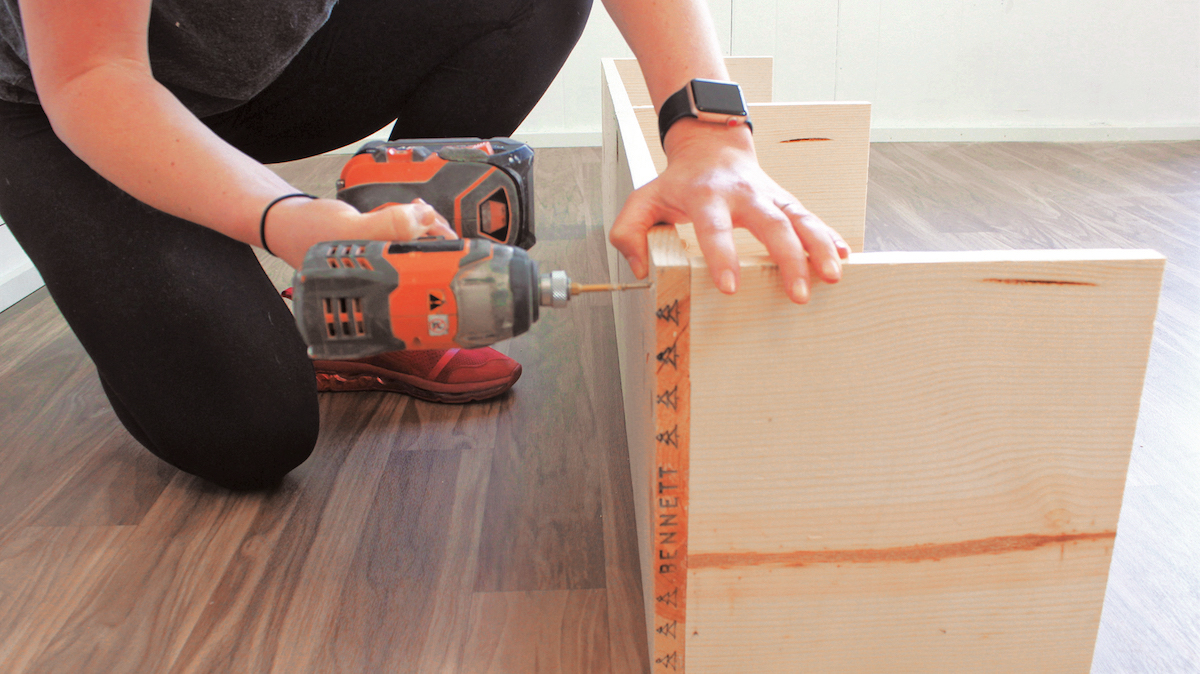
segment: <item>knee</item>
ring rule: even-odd
[[[236,491],[248,491],[270,489],[279,485],[285,476],[309,458],[317,442],[318,426],[315,414],[310,420],[298,423],[264,425],[219,437],[212,437],[191,447],[188,465],[185,470],[219,486]]]
[[[184,424],[162,425],[138,438],[155,455],[187,473],[193,474],[221,487],[238,491],[262,490],[276,487],[287,474],[308,459],[315,447],[319,430],[319,416],[314,394],[310,405],[299,405],[290,410],[264,406],[234,414],[205,415],[193,414]]]

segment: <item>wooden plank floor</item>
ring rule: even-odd
[[[491,403],[443,407],[389,394],[322,395],[322,433],[316,452],[276,493],[251,496],[226,494],[161,464],[126,435],[107,406],[91,365],[43,289],[0,315],[0,548],[0,672],[325,672],[638,673],[648,671],[612,318],[607,297],[583,296],[565,310],[546,312],[531,332],[500,347],[525,364],[525,374],[512,394]],[[1200,672],[1200,306],[1200,142],[1130,144],[885,144],[872,147],[867,237],[869,251],[1029,247],[1152,247],[1168,255],[1168,267],[1093,672]],[[603,279],[606,265],[599,210],[598,149],[539,150],[537,181],[539,240],[534,257],[583,281]],[[343,158],[319,158],[277,168],[300,188],[328,195]],[[264,264],[279,286],[287,285],[287,269],[271,258]]]

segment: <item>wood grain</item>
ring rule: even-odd
[[[29,671],[77,670],[82,662],[93,671],[133,671],[153,663],[168,663],[173,661],[202,612],[226,565],[239,546],[258,509],[259,502],[201,485],[199,479],[179,474],[101,574],[101,579],[68,614],[65,622],[29,666]]]
[[[692,428],[691,515],[697,526],[690,540],[691,553],[877,548],[1033,534],[1114,531],[1136,420],[1163,259],[1150,251],[1018,252],[1005,253],[870,253],[853,256],[839,284],[817,286],[810,304],[792,305],[779,289],[776,270],[744,265],[742,291],[732,298],[719,293],[703,273],[694,275],[692,301]],[[763,351],[782,338],[789,357],[772,357],[770,368],[757,367]]]
[[[476,592],[548,589],[592,589],[604,587],[605,579],[601,499],[598,490],[603,469],[597,441],[609,435],[597,428],[594,417],[563,406],[545,407],[539,404],[543,398],[564,399],[573,391],[587,395],[587,389],[580,391],[590,352],[600,347],[589,337],[587,303],[573,303],[566,311],[543,310],[534,338],[514,343],[511,353],[527,369],[522,376],[523,386],[512,394],[511,412],[501,425],[494,453],[480,546],[480,558]],[[543,269],[581,269],[581,265],[572,265],[566,246],[559,242],[547,242],[538,246]],[[531,452],[543,452],[552,443],[562,444],[559,451],[542,456],[539,471],[530,472]],[[564,537],[576,543],[571,558],[559,554]],[[534,400],[527,399],[525,391],[538,391]],[[592,408],[584,401],[582,409]]]
[[[644,319],[656,310],[657,297],[649,293],[617,293],[612,298],[615,333],[623,401],[636,545],[639,597],[638,621],[644,631],[640,641],[641,671],[651,671],[655,639],[652,556],[653,552],[653,474],[656,455],[654,398],[657,378],[653,357],[657,352],[657,336],[654,324]],[[611,232],[611,225],[629,193],[655,177],[649,153],[632,110],[623,80],[614,61],[605,59],[602,63],[603,113],[603,138],[602,193],[605,233]],[[636,280],[627,261],[609,245],[608,257],[610,279],[625,284]]]
[[[705,672],[790,671],[797,667],[807,672],[1088,672],[1100,609],[1097,602],[1079,603],[1079,596],[1102,596],[1111,551],[1112,539],[1072,542],[989,556],[985,564],[973,556],[894,563],[868,562],[693,569],[689,582],[692,598],[689,614],[689,657],[692,663],[704,663]]]
[[[436,582],[447,550],[448,526],[456,490],[444,488],[453,482],[459,467],[460,451],[436,447],[425,450],[379,452],[388,456],[387,465],[382,469],[373,508],[366,519],[339,598],[330,603],[335,609],[328,625],[304,640],[322,644],[314,671],[395,672],[409,668],[417,661],[432,622],[435,604],[439,601]],[[388,637],[364,640],[364,633]],[[279,666],[277,671],[296,671],[292,668]]]
[[[0,555],[0,595],[3,611],[0,615],[0,670],[8,672],[27,672],[31,661],[41,654],[72,613],[103,576],[103,571],[136,528],[129,526],[105,526],[101,527],[28,527],[7,538]]]
[[[1200,482],[1200,465],[1195,460],[1200,432],[1194,421],[1200,408],[1200,378],[1194,365],[1200,362],[1200,295],[1200,241],[1194,228],[1200,196],[1200,142],[1174,143],[1114,143],[878,144],[872,147],[872,176],[868,204],[868,250],[942,250],[1027,247],[1032,240],[1047,248],[1116,246],[1153,248],[1168,255],[1155,332],[1132,454],[1092,669],[1096,673],[1144,671],[1186,672],[1200,659],[1200,585],[1193,570],[1200,551],[1197,486]]]

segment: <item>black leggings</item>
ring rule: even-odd
[[[121,422],[140,443],[169,464],[234,490],[270,487],[307,458],[315,445],[319,424],[314,372],[289,312],[246,244],[144,205],[107,182],[78,159],[56,138],[40,106],[0,102],[0,214],[39,270],[55,302],[96,365],[103,388]],[[583,30],[591,1],[344,0],[279,78],[255,98],[234,110],[203,119],[220,136],[259,161],[276,162],[312,156],[354,142],[396,119],[392,138],[511,135],[548,87]]]

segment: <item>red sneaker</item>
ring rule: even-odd
[[[355,360],[314,360],[319,391],[391,391],[434,402],[461,403],[490,399],[509,390],[521,376],[522,369],[519,363],[491,348],[471,349],[455,349],[445,350],[413,350],[392,352]]]
[[[361,359],[347,360],[313,360],[319,391],[391,391],[434,402],[449,403],[463,403],[493,398],[509,390],[521,376],[522,368],[519,363],[491,348],[480,349],[420,350],[395,351]],[[288,288],[280,294],[286,299],[292,299],[293,288]]]

